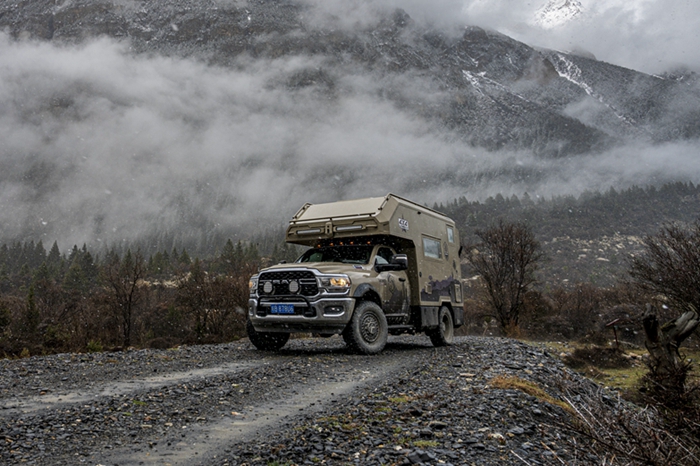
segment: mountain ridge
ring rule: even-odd
[[[225,3],[184,1],[174,2],[149,1],[140,3],[100,1],[94,2],[73,1],[57,6],[48,1],[26,1],[21,4],[4,1],[1,7],[0,27],[8,28],[13,38],[30,37],[54,41],[78,42],[99,36],[107,36],[118,40],[128,38],[134,52],[174,54],[194,57],[231,67],[235,58],[245,53],[253,58],[286,55],[322,56],[332,66],[342,66],[348,62],[384,73],[410,70],[431,75],[437,86],[443,86],[463,99],[476,101],[473,106],[442,104],[451,114],[445,122],[469,133],[469,142],[495,150],[504,148],[532,150],[542,155],[565,155],[590,151],[629,134],[624,128],[608,127],[595,121],[583,121],[562,111],[552,112],[553,98],[557,109],[587,95],[602,102],[601,118],[609,122],[617,116],[636,129],[635,137],[651,131],[653,142],[673,139],[674,128],[661,119],[663,99],[674,98],[677,93],[687,96],[675,82],[599,62],[578,56],[562,52],[535,49],[498,33],[468,25],[458,39],[417,25],[403,10],[397,10],[380,19],[371,29],[350,32],[339,29],[315,28],[304,19],[308,7],[289,1],[246,2],[244,7],[226,7]],[[532,133],[542,129],[556,132],[563,149],[555,151]],[[700,136],[700,126],[684,119],[682,132],[694,137]],[[616,96],[631,92],[637,100],[612,99],[611,92],[601,91],[601,87],[611,87]],[[575,62],[579,78],[588,74],[586,81],[575,81],[569,72]],[[498,132],[515,126],[521,131]],[[700,97],[694,92],[689,95],[700,104]],[[663,124],[656,132],[648,127]],[[553,67],[558,76],[546,72]],[[527,124],[531,117],[538,123]],[[636,92],[636,83],[643,87]],[[500,131],[488,131],[495,126]]]

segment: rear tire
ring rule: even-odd
[[[439,311],[438,320],[439,318],[439,324],[437,328],[429,331],[427,333],[435,347],[447,346],[453,344],[454,340],[454,324],[452,315],[448,307],[442,306]]]
[[[343,332],[343,337],[349,349],[364,354],[376,354],[382,351],[386,344],[388,337],[388,324],[383,311],[376,303],[369,301],[363,301],[356,306],[352,318],[350,322]]]
[[[262,332],[256,331],[251,322],[247,319],[246,330],[250,341],[258,350],[267,351],[276,351],[282,348],[286,344],[290,337],[290,333],[278,332]]]

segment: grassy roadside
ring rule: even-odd
[[[527,341],[533,345],[545,349],[552,355],[560,359],[569,367],[599,384],[616,391],[626,398],[625,394],[638,388],[640,379],[648,372],[645,362],[648,353],[645,348],[627,348],[623,347],[617,352],[613,346],[603,347],[573,342],[537,341]],[[692,368],[689,379],[691,383],[700,381],[700,349],[681,347],[680,354],[687,360],[692,361]]]

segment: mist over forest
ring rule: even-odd
[[[527,194],[533,199],[598,191],[699,180],[700,86],[692,69],[700,60],[686,55],[685,69],[678,71],[682,56],[652,49],[663,62],[644,67],[620,51],[620,64],[640,67],[645,73],[596,60],[598,43],[589,36],[577,39],[589,54],[570,54],[552,49],[563,30],[547,35],[504,15],[501,29],[534,41],[530,45],[499,33],[497,21],[475,2],[439,2],[428,10],[418,2],[322,2],[304,1],[113,2],[27,2],[22,8],[3,0],[0,6],[0,242],[29,239],[60,243],[62,249],[85,242],[91,247],[165,236],[174,244],[204,244],[216,237],[243,238],[282,226],[302,204],[395,193],[425,204]],[[583,28],[578,22],[569,26],[569,40]],[[659,43],[651,35],[634,43]],[[498,12],[509,2],[492,2]]]

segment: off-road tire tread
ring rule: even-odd
[[[370,355],[380,353],[384,348],[388,338],[388,324],[385,316],[380,306],[371,301],[362,301],[356,305],[353,315],[342,335],[349,350],[353,352]],[[364,314],[370,311],[376,315],[379,326],[379,335],[376,343],[369,343],[364,340],[362,336],[360,327]]]
[[[438,328],[430,330],[426,332],[434,346],[439,347],[448,346],[454,343],[454,320],[448,307],[442,306],[439,311],[438,316]],[[446,326],[443,328],[443,319],[445,319]]]

